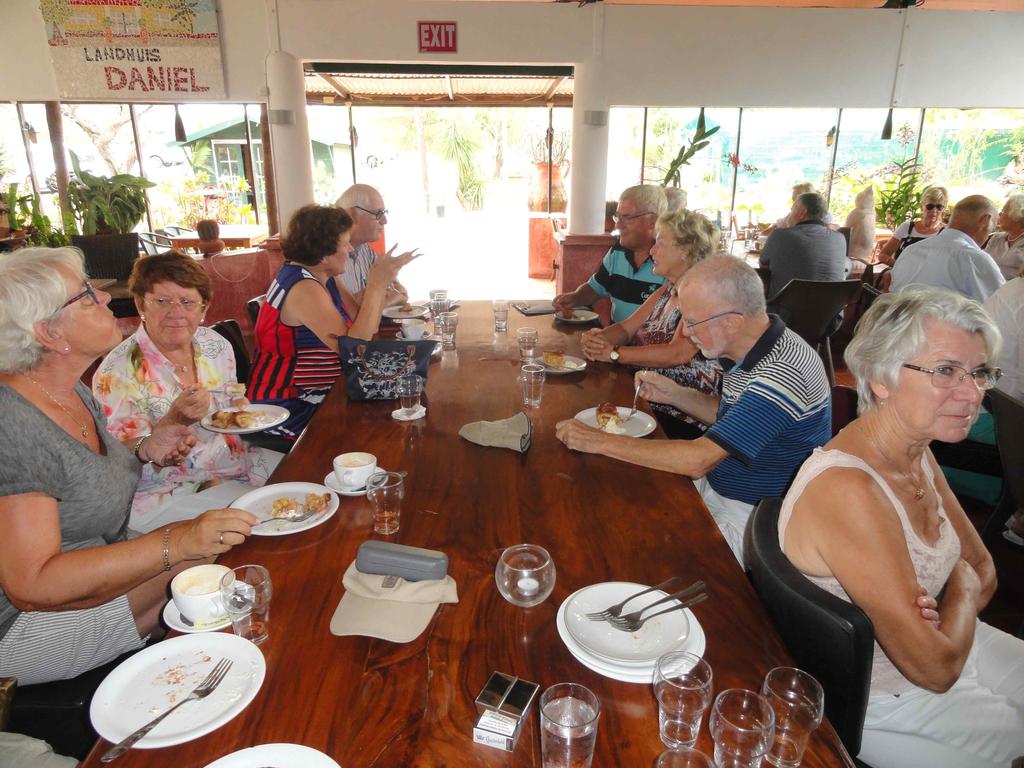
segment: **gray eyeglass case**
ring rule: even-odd
[[[357,551],[356,570],[366,574],[396,576],[409,581],[439,580],[446,577],[448,569],[448,557],[444,552],[374,540],[369,540],[362,543]]]

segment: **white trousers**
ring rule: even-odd
[[[744,534],[753,508],[751,504],[722,496],[712,488],[706,477],[702,477],[695,482],[696,488],[723,535],[730,548],[741,565],[745,565],[744,552]]]
[[[877,768],[1008,768],[1013,759],[1024,754],[1024,641],[978,621],[973,647],[959,679],[949,691],[941,694],[919,689],[895,696],[889,694],[871,697],[867,709],[860,759]]]

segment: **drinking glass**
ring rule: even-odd
[[[500,593],[509,602],[520,607],[532,607],[544,601],[552,593],[556,580],[556,569],[550,554],[542,547],[530,544],[520,544],[508,548],[503,551],[495,567],[495,582]]]
[[[509,308],[509,301],[502,299],[497,299],[492,301],[492,308],[494,319],[494,330],[498,333],[503,333],[507,332],[507,323]]]
[[[703,752],[689,747],[681,747],[664,751],[659,757],[654,768],[717,768],[715,762]]]
[[[402,415],[410,418],[420,406],[420,400],[423,387],[423,379],[415,374],[408,374],[399,378],[397,385]]]
[[[653,686],[659,709],[659,731],[662,742],[670,749],[693,746],[697,739],[704,714],[711,702],[713,675],[710,665],[698,655],[688,652],[669,652],[656,661]]]
[[[742,689],[727,689],[718,695],[713,705],[709,721],[710,730],[715,744],[714,757],[720,768],[758,768],[773,742],[775,724],[774,711],[766,699],[753,691]]]
[[[801,670],[788,667],[777,667],[768,672],[762,684],[761,693],[774,710],[776,726],[774,743],[766,757],[767,761],[778,768],[796,768],[800,764],[810,735],[820,724],[823,715],[824,693],[821,685],[814,677]]]
[[[519,348],[521,362],[526,363],[533,361],[536,357],[536,349],[538,341],[538,333],[537,329],[529,327],[522,327],[517,329],[517,340]]]
[[[540,705],[542,764],[543,768],[590,768],[596,743],[598,720],[600,716],[600,702],[594,693],[582,685],[571,683],[560,683],[547,688],[541,696]]]
[[[269,611],[272,594],[272,583],[268,570],[260,565],[250,564],[238,567],[223,575],[220,582],[221,597],[228,615],[231,619],[234,633],[258,645],[264,642],[269,634]]]
[[[375,533],[390,535],[395,533],[399,530],[402,501],[404,497],[404,474],[396,472],[378,472],[370,476],[367,482],[367,498],[372,506],[373,529]]]
[[[545,369],[541,364],[529,363],[522,366],[519,379],[522,386],[522,403],[528,407],[540,407],[546,375]]]
[[[435,324],[439,330],[442,338],[442,348],[450,350],[455,348],[455,338],[458,321],[458,315],[454,312],[444,312],[436,316]]]
[[[440,315],[449,311],[450,305],[447,290],[432,290],[429,292],[430,300],[430,307],[431,315],[434,321],[435,328],[434,329],[435,334],[441,333],[438,327],[438,319]]]

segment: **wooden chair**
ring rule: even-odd
[[[848,751],[855,759],[860,750],[862,734],[869,693],[874,645],[873,623],[860,608],[818,587],[797,570],[781,550],[778,538],[778,517],[782,502],[777,498],[765,498],[754,508],[747,530],[745,550],[752,583],[773,623],[798,666],[816,678],[825,690],[825,713]]]

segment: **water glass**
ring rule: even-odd
[[[508,602],[520,607],[531,607],[539,604],[549,597],[555,585],[556,579],[556,568],[550,555],[543,547],[529,544],[521,544],[504,549],[495,567],[495,582],[500,593]]]
[[[442,337],[442,345],[443,349],[451,350],[455,348],[455,338],[458,321],[458,315],[454,312],[444,312],[436,316],[435,323]]]
[[[408,374],[399,378],[397,386],[400,402],[400,406],[403,416],[410,417],[416,412],[420,405],[420,400],[423,387],[423,379],[419,376],[415,374]]]
[[[438,317],[442,314],[448,312],[450,307],[447,290],[432,290],[429,292],[430,300],[430,307],[431,315],[434,320],[435,328],[434,330],[435,334],[439,333],[438,322]]]
[[[775,725],[774,711],[766,699],[753,691],[742,689],[727,689],[718,695],[712,708],[709,722],[711,734],[715,744],[714,758],[720,768],[758,768],[773,742]]]
[[[595,694],[584,686],[572,683],[560,683],[546,689],[541,696],[540,705],[542,764],[543,768],[590,768],[596,743],[598,722],[600,714],[600,703]]]
[[[517,329],[517,340],[519,348],[521,362],[526,363],[533,361],[536,357],[536,350],[538,342],[538,333],[537,329],[529,327],[522,327]]]
[[[717,768],[715,762],[703,752],[689,747],[681,747],[679,748],[666,750],[659,757],[654,768]]]
[[[541,364],[529,363],[522,366],[519,379],[522,386],[522,403],[528,407],[539,407],[542,399],[544,382],[546,377],[545,369]]]
[[[492,301],[492,308],[494,319],[494,330],[498,333],[503,333],[507,332],[507,323],[509,308],[509,301],[502,299],[497,299]]]
[[[779,768],[796,768],[801,762],[810,734],[820,725],[823,715],[824,693],[821,685],[814,677],[801,670],[788,667],[777,667],[768,672],[762,685],[761,694],[769,703],[774,710],[776,726],[774,742],[766,758],[770,764]]]
[[[268,570],[260,565],[242,565],[223,575],[220,582],[221,597],[228,615],[231,619],[234,633],[258,645],[262,643],[269,637],[269,611],[272,594],[272,583]]]
[[[371,502],[372,509],[373,531],[379,534],[390,535],[399,531],[402,501],[404,497],[404,474],[396,472],[386,472],[382,471],[371,475],[367,482],[367,499]]]
[[[671,652],[660,657],[655,664],[653,687],[659,708],[659,731],[662,742],[670,749],[693,746],[697,739],[704,714],[711,702],[713,674],[710,665],[698,655],[688,652]]]

